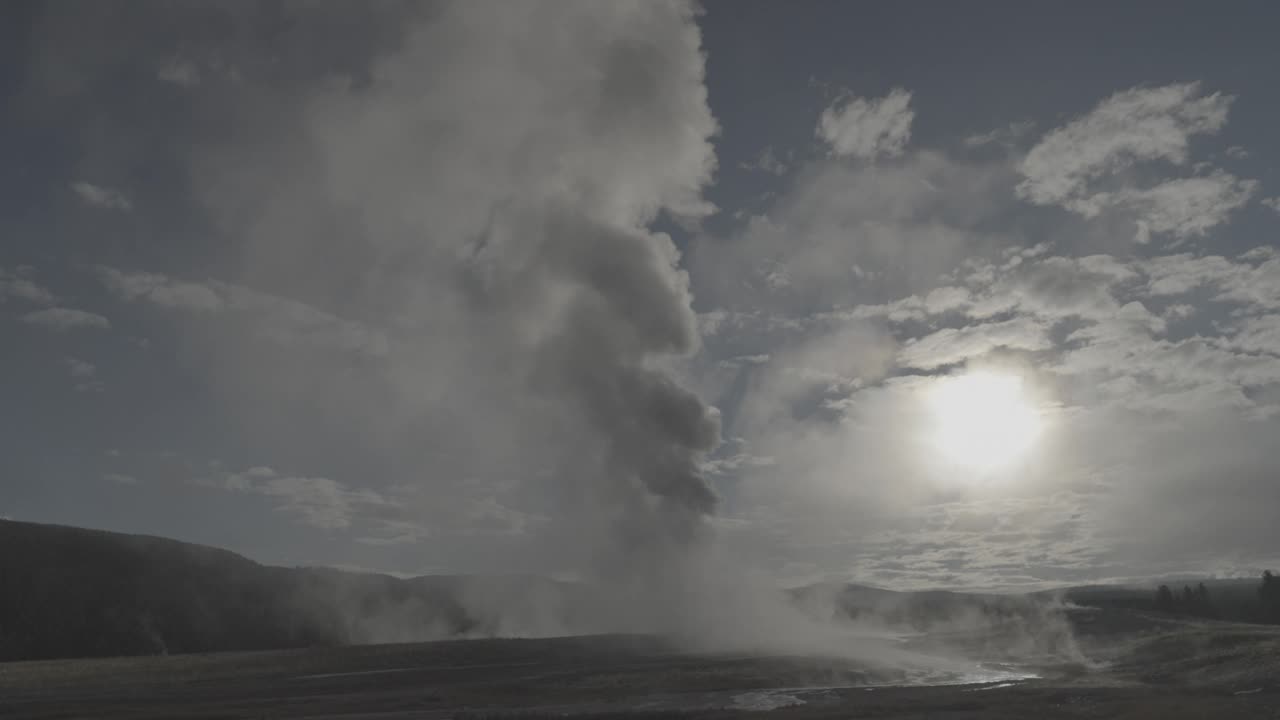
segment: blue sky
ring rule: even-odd
[[[731,3],[594,6],[589,3],[181,4],[9,3],[0,22],[0,153],[0,400],[0,516],[157,534],[226,547],[269,563],[341,565],[408,573],[523,570],[578,573],[615,551],[698,534],[757,571],[788,581],[842,577],[887,586],[1027,587],[1183,572],[1250,573],[1275,562],[1276,462],[1266,451],[1280,427],[1280,196],[1271,4],[1132,3],[1107,8],[1068,3]],[[994,435],[987,458],[961,458],[938,450],[947,422]],[[956,408],[937,404],[973,376],[996,379]],[[1034,416],[1034,440],[1014,453],[1008,418]],[[1017,386],[1007,408],[984,393]]]

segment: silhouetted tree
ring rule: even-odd
[[[1261,606],[1261,615],[1263,620],[1267,622],[1280,622],[1280,578],[1269,570],[1263,573],[1262,583],[1258,590],[1258,594]]]
[[[1185,585],[1180,593],[1176,593],[1167,585],[1160,585],[1156,591],[1154,607],[1162,612],[1208,617],[1216,617],[1216,610],[1211,599],[1209,590],[1202,581],[1194,589],[1189,585]]]
[[[1209,591],[1203,582],[1197,584],[1195,591],[1194,602],[1194,610],[1195,614],[1205,617],[1215,617],[1217,613],[1211,600]]]

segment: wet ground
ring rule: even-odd
[[[965,670],[878,668],[849,660],[680,651],[657,639],[637,637],[594,637],[530,640],[481,640],[277,652],[0,664],[0,717],[46,720],[72,718],[329,718],[340,719],[609,717],[616,718],[948,718],[1280,718],[1280,632],[1270,627],[1194,622],[1080,610],[1073,615],[1081,658],[1038,658],[1035,666],[1011,664],[1006,657],[965,664]]]

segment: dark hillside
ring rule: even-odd
[[[1118,608],[1161,613],[1172,615],[1186,615],[1249,623],[1280,623],[1280,616],[1273,607],[1269,607],[1260,591],[1262,584],[1258,578],[1238,578],[1172,581],[1162,585],[1170,590],[1168,603],[1161,603],[1160,585],[1154,584],[1146,587],[1104,586],[1087,586],[1071,588],[1061,592],[1064,599],[1078,605],[1103,608]],[[1183,601],[1187,594],[1194,598],[1191,602]],[[1202,591],[1203,599],[1198,596]]]
[[[332,645],[402,638],[419,640],[468,633],[478,622],[467,617],[446,584],[427,585],[380,575],[366,575],[323,569],[295,569],[264,566],[227,551],[160,538],[0,520],[0,660],[244,650]]]

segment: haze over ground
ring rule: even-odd
[[[226,547],[266,562],[368,568],[402,573],[527,571],[563,575],[668,573],[671,548],[710,541],[716,565],[743,566],[770,583],[844,579],[899,588],[934,586],[1022,589],[1181,572],[1252,575],[1277,562],[1275,437],[1280,437],[1280,188],[1271,4],[1130,3],[1120,7],[916,4],[614,3],[9,3],[0,22],[0,237],[1,516],[163,535]]]

